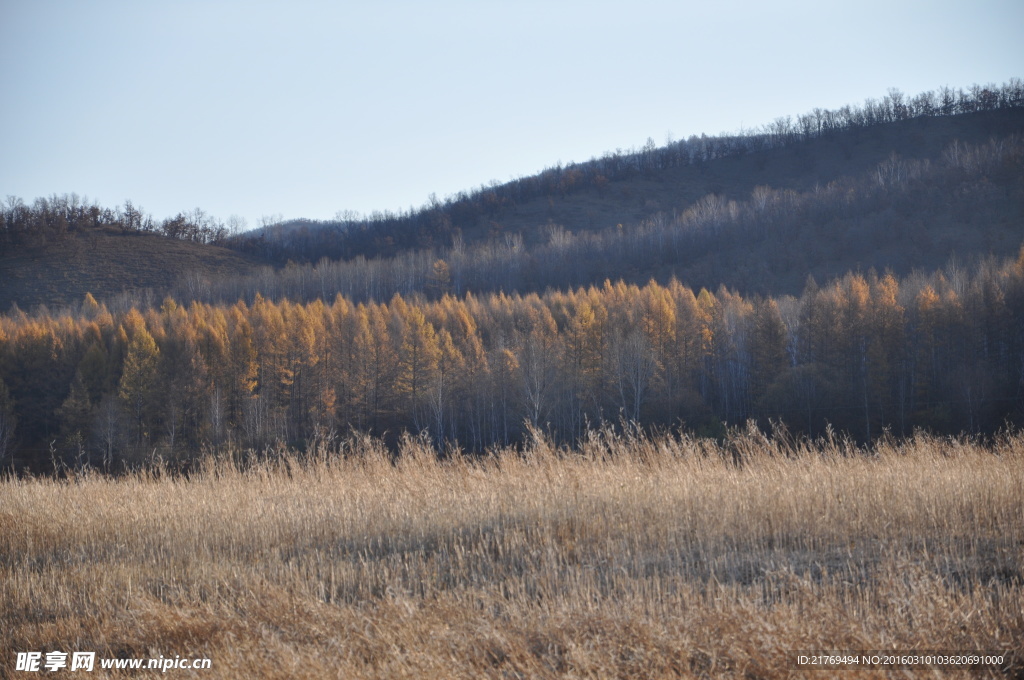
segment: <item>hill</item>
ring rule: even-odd
[[[555,224],[575,233],[632,225],[663,215],[676,216],[710,193],[726,200],[746,200],[757,186],[801,192],[812,191],[844,177],[863,175],[891,157],[938,160],[953,142],[976,145],[1024,131],[1024,108],[1006,108],[945,116],[931,115],[839,128],[812,137],[797,132],[793,123],[776,123],[789,132],[768,132],[735,137],[696,137],[659,148],[652,145],[631,153],[616,152],[588,162],[550,168],[535,175],[437,200],[416,211],[404,214],[377,213],[364,219],[333,222],[294,220],[245,234],[231,245],[244,251],[257,252],[276,262],[316,262],[322,258],[339,259],[386,257],[417,249],[450,247],[455,240],[467,245],[501,240],[512,234],[521,235],[527,247],[548,242],[549,225]]]
[[[192,280],[238,276],[250,271],[260,262],[254,257],[218,246],[164,237],[154,233],[130,232],[108,227],[81,229],[49,244],[11,248],[0,252],[0,310],[7,311],[15,304],[26,311],[42,304],[51,307],[80,303],[87,292],[99,299],[109,300],[123,293],[146,291],[158,296],[177,285],[186,286]]]
[[[1024,109],[905,121],[710,161],[697,166],[671,167],[607,183],[604,197],[582,189],[548,201],[548,217],[532,211],[539,198],[503,212],[509,219],[488,234],[450,229],[451,246],[386,250],[394,255],[292,265],[275,272],[267,269],[246,277],[211,282],[204,302],[230,302],[262,296],[294,300],[331,299],[338,292],[356,301],[389,299],[392,295],[539,291],[603,283],[607,279],[643,284],[652,278],[666,285],[673,277],[695,288],[726,286],[748,295],[800,295],[809,275],[823,283],[851,271],[891,271],[900,276],[989,257],[1014,256],[1024,237]],[[273,244],[264,237],[255,251],[273,259],[286,252],[298,258],[322,237],[321,254],[333,245],[355,244],[326,224],[282,227]],[[409,226],[422,217],[416,215],[376,225],[385,233]],[[589,225],[581,214],[602,202],[598,220]],[[636,221],[616,221],[631,209]],[[660,210],[671,199],[682,207]],[[453,205],[431,209],[458,212]]]
[[[438,200],[407,214],[378,213],[363,219],[334,222],[295,220],[237,236],[198,209],[156,224],[128,204],[113,211],[87,206],[94,229],[74,228],[82,219],[82,206],[73,209],[60,197],[6,212],[0,223],[1,270],[0,307],[75,304],[87,290],[103,300],[130,290],[151,289],[155,295],[222,303],[261,295],[306,300],[343,293],[356,300],[387,299],[394,294],[534,291],[600,283],[606,278],[642,283],[652,278],[666,284],[673,276],[692,286],[712,289],[722,284],[749,294],[799,294],[809,275],[823,282],[850,271],[891,270],[899,275],[942,267],[954,257],[966,262],[991,255],[1015,255],[1024,234],[1024,186],[1019,138],[1024,131],[1024,87],[1016,80],[1004,86],[923,94],[909,99],[894,91],[878,102],[775,121],[758,131],[737,136],[693,137],[658,148],[651,142],[641,150],[614,153]]]

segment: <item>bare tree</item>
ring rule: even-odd
[[[5,464],[8,454],[13,448],[13,442],[14,428],[15,424],[13,415],[0,411],[0,468]]]
[[[611,348],[611,357],[615,363],[613,373],[616,380],[621,406],[625,414],[633,421],[639,421],[641,406],[645,400],[650,382],[656,371],[657,363],[651,343],[641,330],[635,328],[626,333],[613,333]]]
[[[115,451],[122,445],[125,435],[125,418],[117,398],[113,395],[107,395],[101,402],[96,414],[93,424],[93,431],[94,435],[102,447],[102,463],[104,470],[109,471],[113,463]]]

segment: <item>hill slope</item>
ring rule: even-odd
[[[257,259],[222,247],[172,239],[149,233],[122,233],[116,229],[87,229],[45,246],[21,248],[0,253],[0,312],[7,312],[14,303],[26,311],[38,305],[59,306],[79,303],[88,291],[99,299],[109,299],[124,292],[151,289],[157,296],[179,284],[187,285],[190,273],[206,279],[243,275],[259,263]]]
[[[1014,108],[950,116],[924,117],[841,130],[803,141],[772,142],[742,138],[690,139],[686,153],[693,155],[695,146],[722,147],[705,153],[717,156],[708,161],[679,159],[680,150],[667,147],[623,155],[611,155],[585,163],[555,168],[499,186],[485,187],[471,194],[465,192],[406,215],[379,214],[370,219],[342,223],[296,220],[243,236],[232,247],[262,254],[278,262],[315,262],[325,256],[331,259],[389,256],[415,249],[449,247],[457,237],[465,244],[503,240],[507,234],[520,234],[527,246],[548,242],[548,225],[556,224],[573,232],[594,231],[642,222],[662,214],[680,214],[709,193],[730,200],[746,200],[757,186],[808,192],[841,178],[870,172],[893,155],[908,158],[938,160],[952,143],[978,144],[1024,131],[1024,109]],[[658,160],[659,154],[669,154],[671,158]],[[645,153],[656,160],[643,161]]]
[[[401,250],[391,257],[305,264],[212,283],[201,300],[228,303],[260,294],[278,299],[309,300],[342,294],[355,301],[387,300],[394,295],[511,291],[525,292],[599,284],[607,278],[642,284],[652,278],[666,285],[673,277],[694,288],[724,285],[746,294],[799,295],[810,275],[822,283],[851,271],[890,270],[899,275],[944,267],[953,257],[963,263],[990,256],[1014,256],[1024,240],[1024,137],[1017,133],[1024,123],[1024,111],[920,122],[919,135],[908,135],[908,125],[879,128],[879,135],[855,134],[710,162],[698,168],[671,169],[609,185],[605,193],[641,194],[649,205],[659,204],[654,196],[694,196],[710,185],[720,191],[701,195],[681,209],[655,211],[638,221],[572,230],[574,210],[562,211],[568,219],[486,237],[457,239],[457,246]],[[628,208],[626,201],[589,196],[583,190],[552,206],[608,201],[601,223]],[[309,238],[326,238],[325,247],[345,242],[328,228],[307,228]],[[294,233],[280,251],[299,254],[306,245]],[[855,163],[842,161],[845,145],[862,148]],[[825,175],[823,168],[850,170],[848,174]],[[891,144],[909,153],[886,152]],[[1007,136],[985,136],[991,131],[1011,133]],[[688,175],[690,183],[670,179]]]
[[[1024,236],[1024,173],[1015,135],[1024,133],[1024,95],[982,111],[984,90],[973,100],[962,93],[957,115],[900,116],[893,101],[882,109],[841,110],[847,122],[812,134],[800,132],[824,113],[766,127],[763,134],[734,137],[700,138],[626,154],[617,153],[437,201],[415,212],[340,223],[296,221],[225,241],[230,249],[108,228],[80,230],[48,245],[0,250],[0,309],[77,303],[88,290],[101,300],[131,290],[150,289],[158,296],[228,302],[256,295],[307,299],[345,294],[357,299],[387,299],[393,294],[542,289],[599,283],[606,278],[639,282],[677,277],[690,286],[714,288],[721,284],[758,294],[798,294],[809,274],[823,281],[851,270],[890,269],[899,274],[942,266],[953,256],[964,259],[1015,254]],[[959,150],[1001,158],[983,167],[950,152]],[[266,265],[299,264],[274,271]]]

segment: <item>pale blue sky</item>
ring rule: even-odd
[[[912,94],[946,85],[962,87],[1024,77],[1024,4],[1018,0],[803,2],[516,1],[338,2],[0,0],[0,196],[34,197],[72,191],[111,206],[130,198],[158,219],[198,206],[221,219],[240,214],[254,227],[260,215],[328,219],[340,210],[393,210],[421,206],[432,192],[440,197],[541,170],[558,162],[584,161],[607,151],[703,133],[731,133],[819,107],[832,108],[883,96],[891,86]]]

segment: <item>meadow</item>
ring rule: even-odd
[[[987,440],[919,435],[903,441],[884,439],[865,449],[835,435],[811,441],[751,429],[735,430],[722,442],[676,435],[595,431],[573,448],[558,448],[536,432],[530,444],[472,457],[453,450],[439,457],[425,440],[405,438],[396,457],[372,437],[325,438],[312,451],[212,454],[187,475],[158,465],[117,478],[87,472],[62,478],[7,476],[0,488],[0,676],[31,677],[12,670],[18,651],[95,651],[100,657],[208,657],[212,670],[168,670],[175,677],[244,678],[665,678],[905,677],[926,669],[863,667],[822,673],[796,664],[797,654],[818,651],[1001,652],[1003,666],[929,669],[937,677],[1022,677],[1024,666],[1024,434],[1009,432]]]

